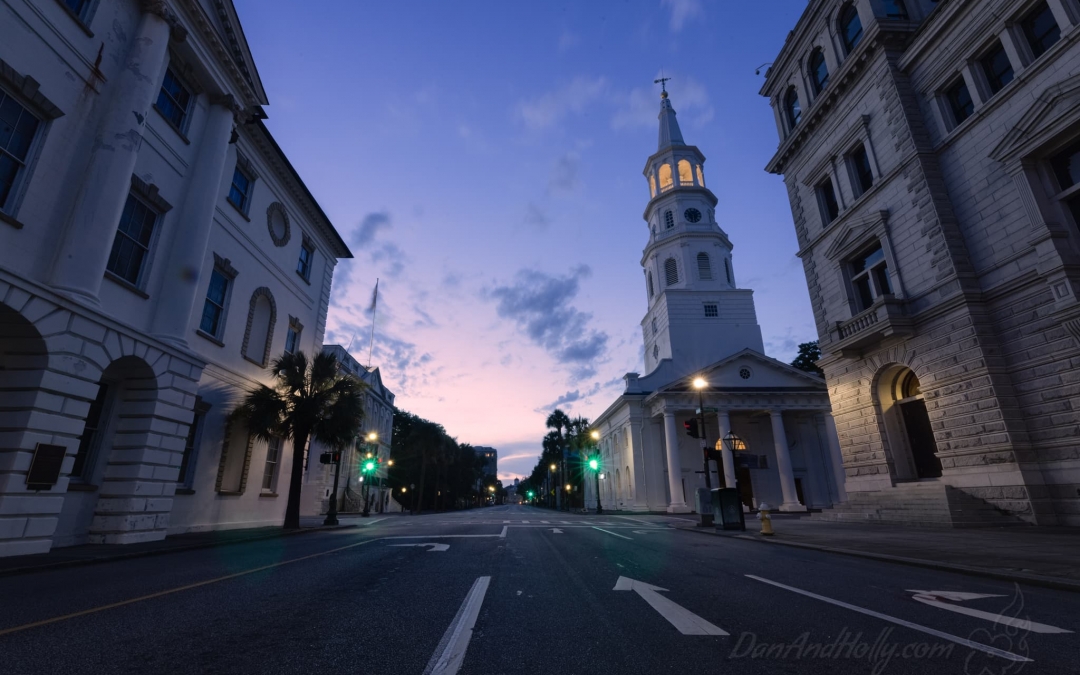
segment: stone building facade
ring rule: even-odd
[[[56,545],[144,542],[187,530],[280,524],[285,507],[283,470],[290,462],[291,444],[257,442],[225,417],[243,393],[267,379],[267,362],[287,349],[312,353],[321,347],[333,268],[349,251],[262,122],[266,97],[231,0],[0,0],[0,418],[0,555],[43,552]]]
[[[624,391],[594,422],[604,475],[599,487],[602,507],[612,510],[687,512],[696,509],[695,489],[707,487],[738,487],[745,508],[754,510],[762,501],[787,512],[829,507],[846,499],[838,471],[841,464],[824,381],[766,356],[751,290],[737,287],[730,238],[715,220],[716,195],[705,185],[704,153],[684,141],[672,104],[665,91],[660,101],[658,150],[647,159],[644,173],[649,191],[645,215],[647,242],[640,260],[648,309],[641,323],[647,374],[626,373]],[[710,461],[706,480],[703,442],[710,448],[732,431],[745,442],[739,452],[722,451],[720,462]],[[688,436],[684,425],[704,417],[704,439]],[[586,505],[596,504],[596,480],[585,480]],[[698,377],[706,383],[700,391],[691,384]]]
[[[1080,227],[1080,3],[1074,0],[811,0],[769,71],[761,91],[773,108],[781,143],[766,170],[784,176],[824,357],[818,362],[825,372],[842,447],[847,489],[870,510],[900,495],[958,491],[993,505],[1002,516],[1031,523],[1080,525]]]

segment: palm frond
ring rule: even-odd
[[[292,435],[288,422],[288,403],[279,392],[262,385],[247,394],[238,406],[230,413],[230,417],[244,420],[251,434],[262,440],[268,440],[273,437],[284,437]]]

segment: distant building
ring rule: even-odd
[[[383,384],[379,367],[369,368],[361,364],[340,345],[325,345],[322,351],[336,355],[342,372],[353,375],[369,386],[364,395],[364,412],[361,436],[364,440],[364,447],[359,451],[355,448],[348,448],[343,453],[337,494],[340,512],[362,511],[365,486],[361,480],[360,463],[369,451],[380,460],[377,473],[368,491],[372,511],[382,512],[389,502],[389,488],[384,485],[389,466],[393,427],[393,416],[395,395]],[[319,458],[322,452],[330,450],[314,442],[307,457],[302,498],[302,513],[306,515],[323,514],[327,512],[333,487],[334,465],[321,463]],[[373,441],[368,438],[373,433],[377,436]]]
[[[1080,454],[1077,443],[1080,402],[1080,110],[1080,5],[1076,0],[811,0],[771,66],[761,93],[772,105],[780,142],[766,170],[784,177],[818,331],[824,370],[837,423],[852,519],[873,520],[887,517],[955,524],[1013,521],[1080,526]]]
[[[480,446],[474,446],[478,456],[484,459],[486,463],[483,468],[486,478],[492,485],[497,479],[498,474],[497,465],[498,454],[496,449],[490,447]]]

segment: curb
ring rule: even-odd
[[[694,528],[673,527],[677,530],[767,544],[785,546],[870,559],[898,564],[963,574],[1074,592],[1080,592],[1080,582],[1043,575],[1001,571],[987,568],[876,553],[865,551],[774,539],[767,540],[760,537],[749,535],[722,535]]]
[[[222,547],[246,543],[261,541],[312,532],[356,528],[356,523],[332,526],[322,526],[270,533],[266,535],[230,541],[206,542],[191,545],[124,553],[94,558],[61,561],[53,563],[12,568],[0,570],[0,577],[14,576],[110,562],[156,556],[201,549]]]

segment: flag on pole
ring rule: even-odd
[[[378,290],[378,286],[379,280],[377,279],[374,289],[370,306],[368,311],[374,314],[377,304]]]
[[[367,366],[370,371],[371,365],[375,327],[375,323],[378,292],[378,286],[379,280],[377,279],[373,294],[369,311],[371,312],[372,318],[371,337],[369,343],[369,357]]]

